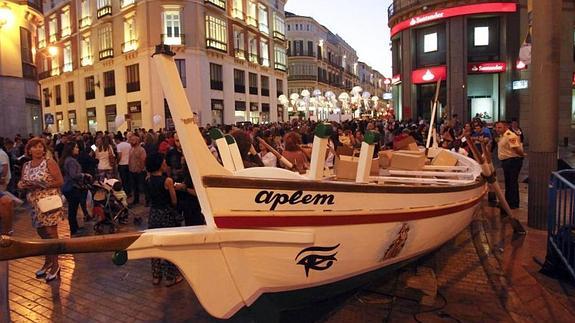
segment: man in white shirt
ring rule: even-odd
[[[115,139],[116,143],[116,147],[118,154],[118,172],[122,183],[124,187],[124,191],[129,195],[131,194],[131,186],[129,182],[129,170],[128,166],[129,162],[129,157],[131,146],[126,140],[123,136],[118,135]]]

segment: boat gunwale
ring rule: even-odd
[[[270,227],[319,227],[349,225],[357,225],[383,223],[398,222],[405,222],[445,216],[466,210],[477,206],[488,190],[485,190],[479,195],[463,203],[443,207],[434,209],[426,209],[398,212],[368,214],[356,215],[334,215],[322,214],[305,216],[275,215],[259,215],[255,216],[237,215],[226,215],[222,214],[214,216],[215,223],[222,229],[242,229]]]
[[[284,179],[268,179],[252,177],[236,177],[213,175],[207,175],[202,177],[202,183],[207,188],[223,188],[246,189],[265,189],[307,191],[334,192],[359,193],[384,193],[429,194],[459,192],[475,189],[480,187],[486,184],[485,178],[481,177],[474,181],[466,184],[438,186],[406,185],[387,185],[365,184],[350,182],[318,181],[312,180],[307,181]]]

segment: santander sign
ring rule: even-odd
[[[506,63],[504,62],[485,62],[483,63],[469,63],[468,66],[468,72],[471,73],[497,73],[506,71]]]
[[[447,66],[438,66],[432,67],[424,68],[412,71],[412,84],[419,84],[430,83],[435,82],[439,80],[446,80],[447,76]]]
[[[403,30],[429,22],[457,16],[476,14],[494,13],[501,12],[503,13],[508,12],[515,12],[517,9],[517,4],[508,2],[497,2],[495,3],[485,3],[461,6],[448,8],[417,16],[400,22],[394,25],[391,29],[391,35],[392,37],[399,32]]]
[[[410,26],[414,26],[420,24],[430,21],[431,21],[444,18],[444,13],[440,11],[439,11],[430,15],[422,16],[415,17],[410,20]]]

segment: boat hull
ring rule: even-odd
[[[415,257],[410,259],[398,262],[388,266],[335,282],[314,287],[300,289],[282,292],[272,292],[263,294],[252,304],[248,307],[244,307],[234,316],[240,318],[248,316],[258,322],[272,322],[293,321],[297,320],[306,322],[320,319],[322,314],[326,313],[340,302],[345,300],[350,293],[359,289],[375,281],[391,277],[391,273],[421,258]]]
[[[269,292],[303,289],[326,284],[356,276],[401,262],[424,254],[440,246],[463,230],[470,222],[477,207],[476,205],[460,211],[423,219],[404,222],[394,222],[307,228],[287,228],[282,230],[307,231],[314,234],[314,244],[305,245],[297,244],[265,245],[255,242],[234,242],[229,244],[222,242],[221,247],[232,276],[247,305],[251,305],[260,295]]]
[[[219,318],[229,318],[245,307],[253,307],[263,295],[310,289],[322,286],[338,286],[336,283],[403,263],[434,250],[463,230],[470,222],[479,205],[483,192],[479,187],[475,197],[467,207],[452,213],[449,209],[437,209],[432,216],[413,220],[343,225],[272,228],[228,229],[204,227],[200,228],[181,228],[156,232],[150,231],[128,249],[130,259],[149,258],[159,254],[177,265],[194,290],[202,306],[212,315]],[[138,248],[140,244],[153,247]],[[188,247],[191,242],[195,244],[193,248]],[[346,292],[342,290],[334,293]]]

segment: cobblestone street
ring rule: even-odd
[[[511,240],[511,227],[501,220],[498,208],[489,207],[485,201],[473,224],[439,250],[411,265],[359,291],[341,303],[335,301],[313,311],[305,310],[285,317],[285,321],[297,321],[317,320],[325,322],[439,322],[443,321],[482,322],[542,321],[575,322],[575,289],[569,285],[547,277],[537,271],[541,268],[532,258],[544,260],[546,232],[530,230],[525,238]],[[34,277],[34,271],[43,264],[39,256],[10,262],[10,302],[12,319],[17,322],[112,322],[181,322],[185,321],[204,322],[217,322],[202,309],[190,287],[185,282],[170,288],[152,285],[149,260],[130,261],[120,268],[111,263],[112,253],[61,256],[62,278],[49,284]],[[36,237],[26,212],[21,211],[16,216],[15,230],[18,237]],[[422,292],[417,288],[406,288],[406,281],[415,279],[416,285],[437,287],[437,296],[429,298],[422,305]],[[517,215],[526,227],[526,184],[521,184],[523,204]],[[61,222],[60,236],[69,236],[67,222]],[[244,314],[231,320],[239,322],[252,321]],[[145,228],[130,224],[122,227],[123,231]],[[140,206],[135,212],[145,214],[146,209]]]

